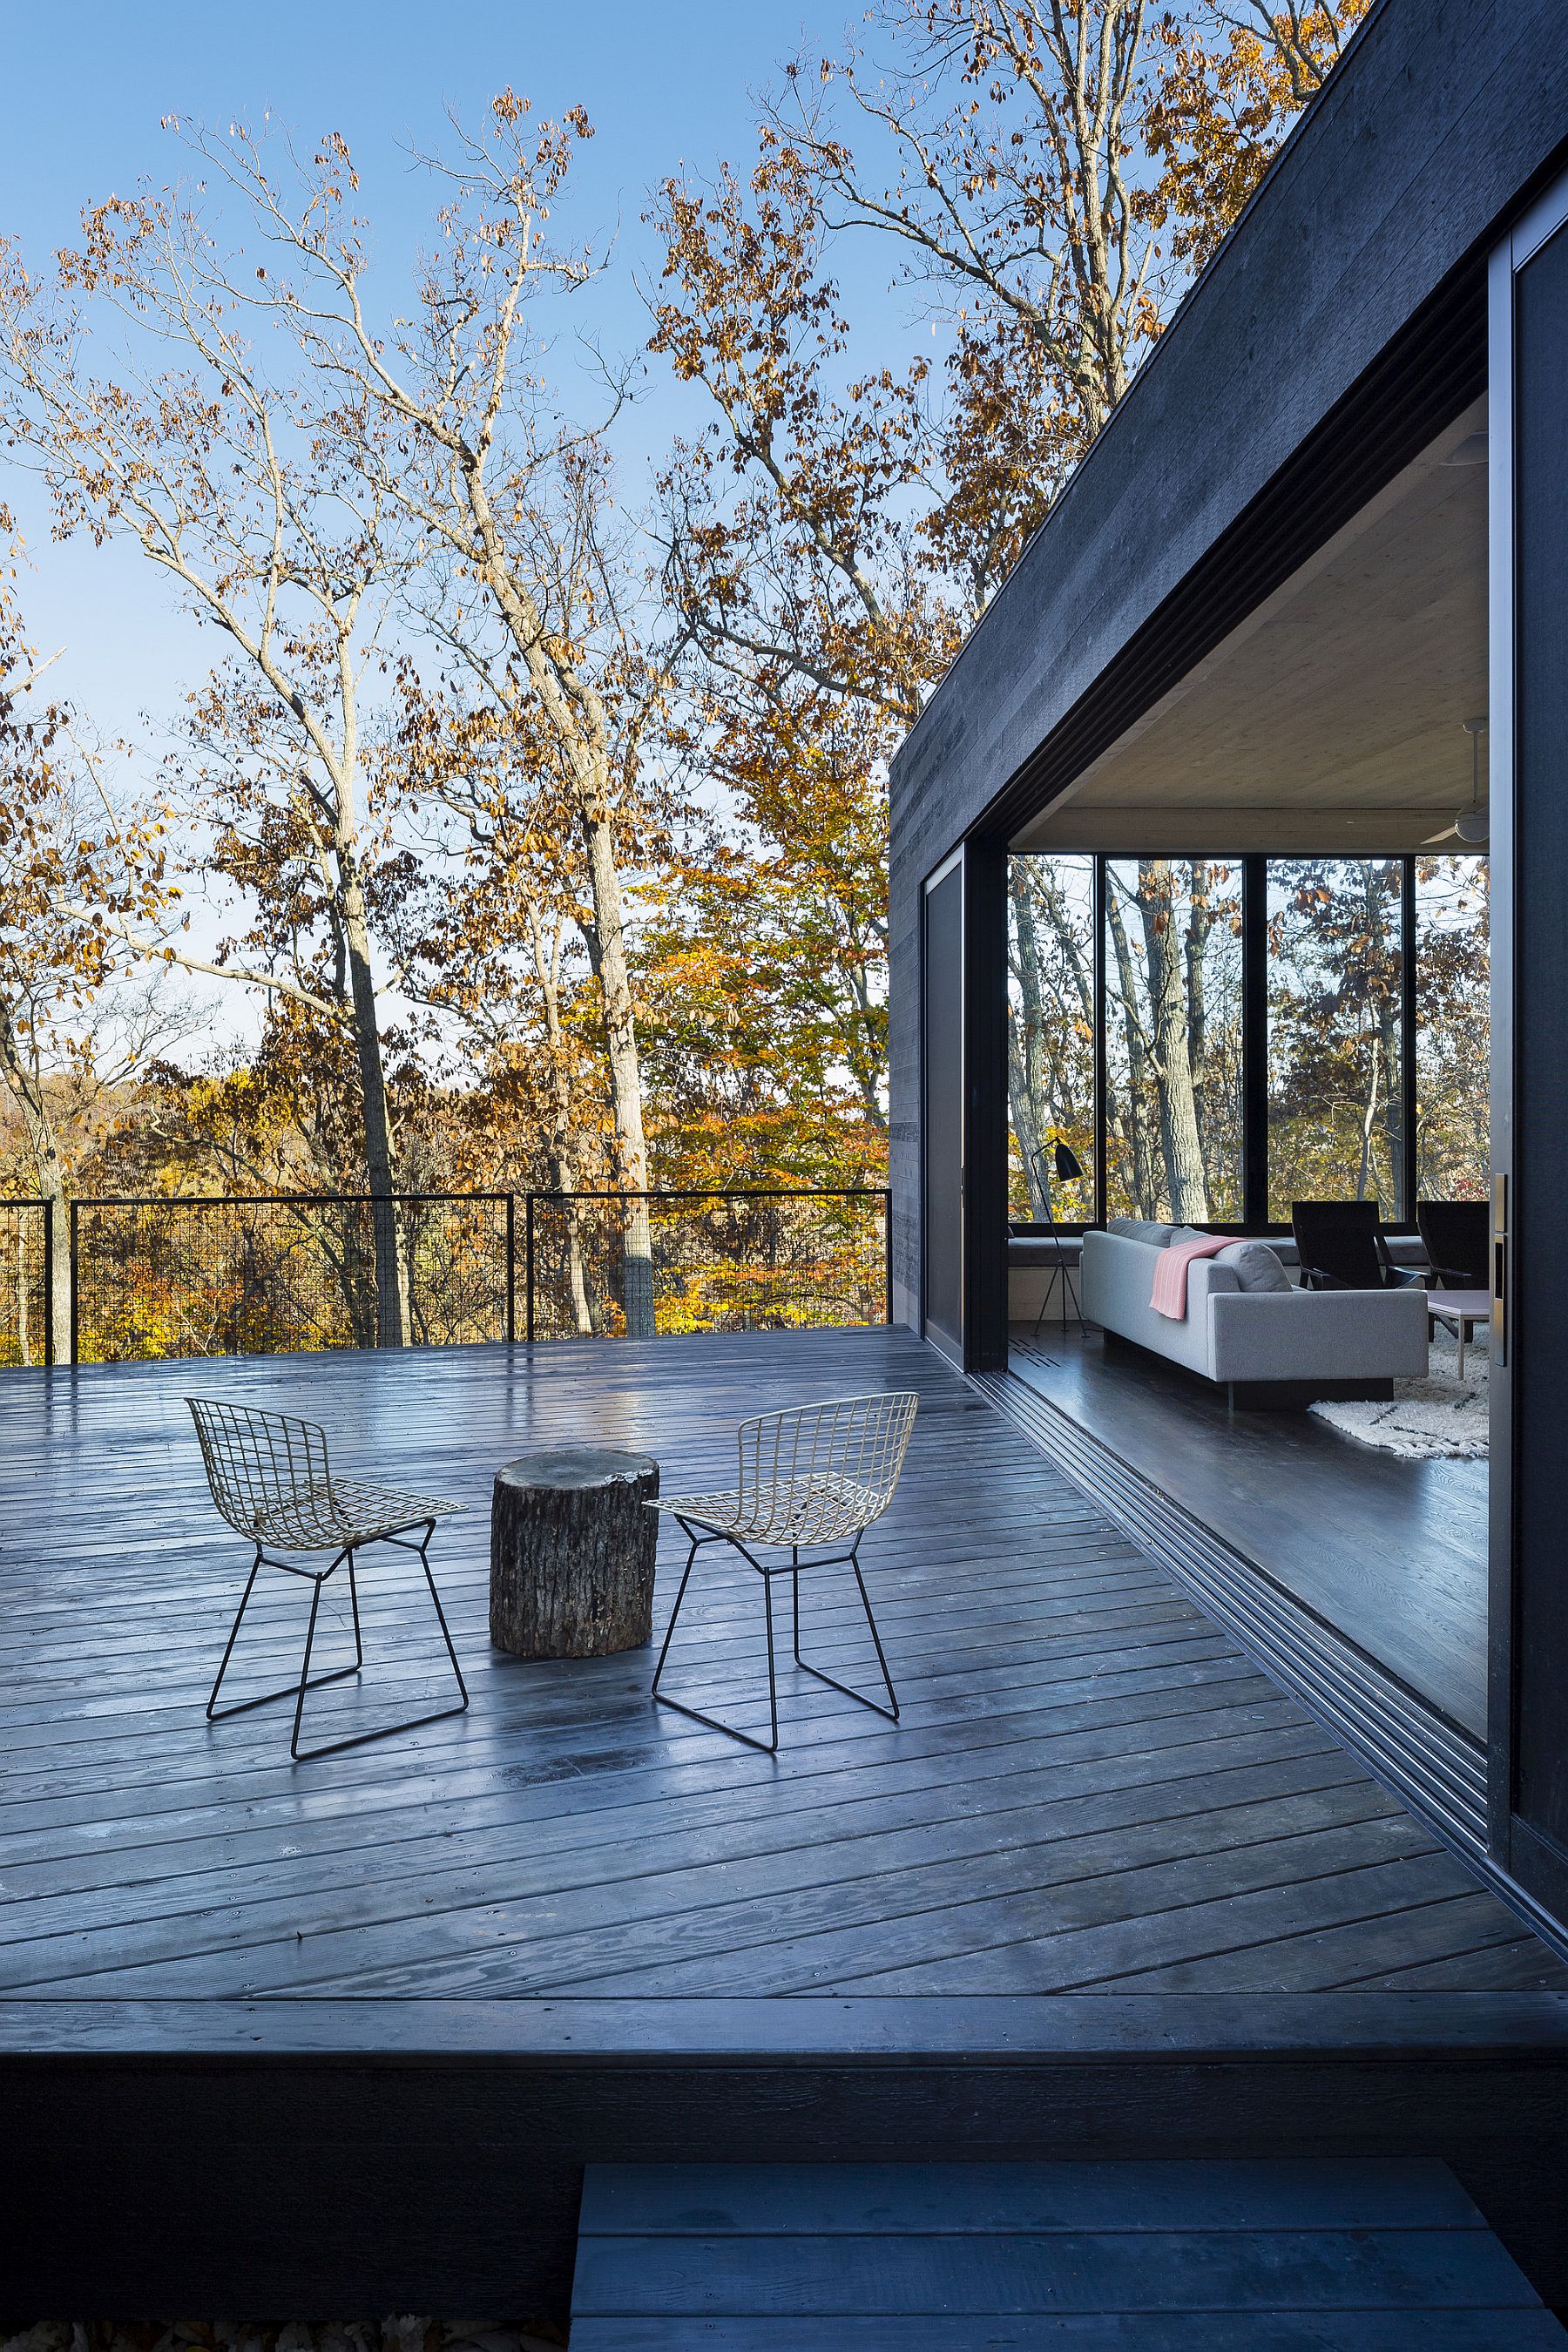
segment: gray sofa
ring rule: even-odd
[[[1237,1271],[1215,1258],[1198,1258],[1188,1265],[1187,1317],[1179,1322],[1156,1313],[1149,1302],[1163,1241],[1091,1229],[1083,1237],[1081,1284],[1084,1319],[1228,1389],[1237,1404],[1296,1405],[1321,1398],[1389,1397],[1394,1378],[1424,1376],[1427,1362],[1426,1293],[1416,1287],[1370,1292],[1243,1289]]]

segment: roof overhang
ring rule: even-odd
[[[1449,824],[1470,793],[1471,749],[1464,723],[1487,710],[1487,408],[1484,397],[1471,405],[1016,835],[1014,848],[1153,853],[1393,854],[1417,848]]]

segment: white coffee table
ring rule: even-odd
[[[1463,1379],[1467,1344],[1479,1328],[1490,1325],[1491,1293],[1479,1289],[1427,1292],[1428,1338],[1439,1320],[1454,1330],[1458,1342],[1458,1371]]]

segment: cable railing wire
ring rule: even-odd
[[[883,1188],[753,1188],[634,1192],[406,1192],[395,1195],[400,1296],[409,1343],[421,1346],[845,1326],[890,1319],[889,1196]],[[68,1261],[56,1265],[45,1202],[0,1200],[0,1365],[51,1362],[50,1286],[68,1289],[69,1360],[89,1362],[378,1347],[383,1339],[376,1251],[378,1220],[384,1238],[387,1204],[363,1194],[82,1196],[70,1204]]]

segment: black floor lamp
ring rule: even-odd
[[[1046,1172],[1047,1153],[1043,1149],[1037,1152],[1037,1167],[1042,1178],[1041,1188],[1045,1202],[1045,1219],[1052,1243],[1058,1290],[1062,1331],[1066,1332],[1068,1296],[1072,1281],[1072,1267],[1066,1254],[1054,1213],[1052,1183]],[[1052,1157],[1056,1182],[1063,1183],[1081,1181],[1085,1173],[1075,1153],[1058,1137],[1053,1139]],[[1037,1337],[1048,1304],[1049,1289],[1047,1285],[1033,1330]],[[1071,1289],[1075,1314],[1081,1322],[1081,1302],[1076,1287]]]

